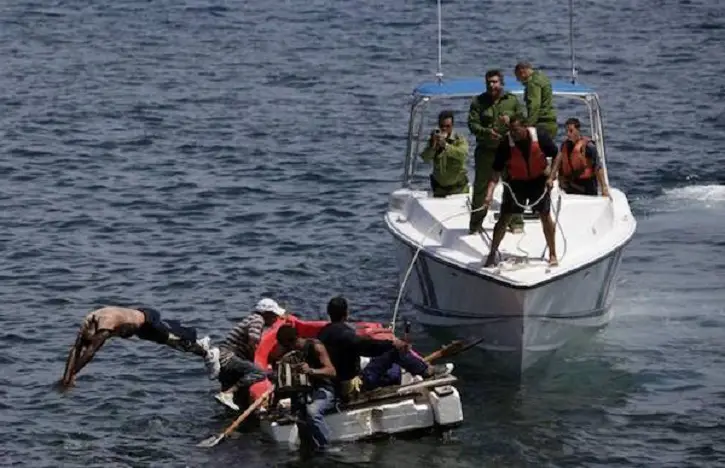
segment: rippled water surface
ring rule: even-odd
[[[262,442],[249,431],[208,451],[193,445],[232,421],[211,397],[216,389],[194,357],[138,340],[109,342],[79,378],[77,388],[63,396],[52,390],[82,316],[97,305],[122,301],[147,303],[218,338],[264,294],[272,294],[299,315],[317,318],[329,297],[340,292],[349,298],[358,316],[388,320],[397,289],[392,246],[381,220],[389,192],[398,187],[405,141],[408,95],[417,82],[432,78],[436,67],[435,2],[256,2],[20,0],[0,4],[0,235],[3,308],[0,312],[0,460],[3,466],[263,466],[288,464],[293,455]],[[459,365],[466,423],[449,436],[364,444],[350,448],[350,457],[382,466],[725,466],[725,316],[722,280],[725,270],[725,178],[722,174],[725,121],[725,3],[698,0],[594,1],[576,3],[577,58],[581,81],[597,88],[604,106],[611,181],[627,192],[640,225],[623,263],[613,323],[590,343],[564,351],[544,374],[515,392],[477,378],[475,366]],[[566,1],[444,2],[443,65],[446,76],[480,75],[492,66],[509,70],[522,58],[543,66],[551,76],[566,78],[569,57]],[[430,344],[421,332],[415,337],[421,349]]]

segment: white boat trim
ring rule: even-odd
[[[635,228],[634,224],[630,234],[620,242],[616,243],[610,251],[603,251],[598,255],[579,265],[568,268],[561,266],[551,268],[549,274],[537,281],[523,284],[516,282],[505,276],[494,273],[495,268],[487,268],[473,269],[453,259],[434,254],[423,247],[419,254],[429,259],[455,269],[461,272],[479,277],[486,280],[515,289],[524,290],[533,289],[547,284],[587,268],[596,263],[612,255],[614,251],[620,252],[631,242]],[[411,249],[416,250],[420,248],[420,244],[399,230],[394,229],[391,217],[398,213],[387,213],[384,219],[387,229],[401,242],[405,244]]]

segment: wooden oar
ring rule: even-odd
[[[221,433],[206,439],[197,444],[198,447],[212,447],[216,445],[235,430],[255,409],[259,407],[268,396],[273,392],[275,387],[273,386],[269,389],[250,405],[236,420]]]
[[[480,338],[467,343],[465,340],[458,340],[454,341],[449,344],[444,346],[425,357],[424,360],[429,363],[436,359],[452,357],[465,351],[475,346],[484,340],[484,338]]]

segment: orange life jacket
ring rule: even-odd
[[[541,150],[538,141],[538,136],[535,127],[529,127],[528,129],[531,139],[530,151],[528,159],[523,155],[521,151],[516,145],[511,135],[508,136],[511,154],[507,165],[508,175],[511,180],[532,180],[544,176],[548,165],[546,158]]]
[[[590,160],[586,156],[586,147],[590,140],[588,137],[581,137],[573,146],[571,153],[569,151],[568,140],[563,143],[561,149],[562,156],[560,168],[560,173],[562,177],[568,180],[587,179],[594,177],[594,171]]]

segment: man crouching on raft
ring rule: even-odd
[[[190,352],[203,357],[211,379],[216,378],[219,372],[219,348],[210,348],[208,336],[197,340],[197,334],[195,329],[183,326],[176,320],[161,320],[160,315],[156,310],[149,308],[129,308],[112,306],[98,309],[91,312],[86,316],[80,328],[74,346],[70,349],[61,383],[62,387],[72,386],[79,371],[91,361],[95,354],[110,337],[130,338],[135,335],[141,339],[167,345],[185,352]]]

